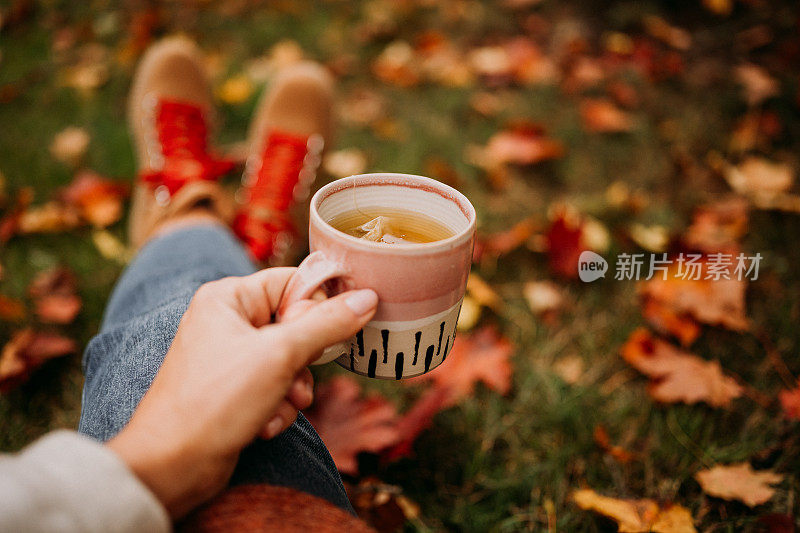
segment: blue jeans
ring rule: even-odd
[[[248,275],[257,270],[231,232],[221,226],[203,225],[170,233],[155,239],[145,246],[119,280],[108,303],[100,332],[88,345],[83,362],[85,377],[79,431],[101,441],[107,441],[124,427],[155,376],[172,342],[180,320],[196,290],[204,283],[224,277]],[[289,487],[323,498],[344,509],[353,512],[333,460],[315,430],[303,415],[299,414],[294,424],[279,436],[267,441],[257,440],[243,451],[230,484],[263,483]]]

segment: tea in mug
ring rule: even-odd
[[[427,243],[446,239],[454,235],[452,231],[442,224],[434,219],[425,215],[407,210],[396,210],[381,208],[380,210],[366,209],[347,211],[336,216],[328,222],[333,227],[349,235],[367,240],[389,244],[406,244]]]

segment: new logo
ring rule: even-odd
[[[608,263],[602,256],[592,251],[586,250],[581,253],[578,262],[578,275],[583,282],[591,282],[604,277],[608,269]]]

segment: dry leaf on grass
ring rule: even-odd
[[[419,83],[421,79],[420,64],[419,59],[416,55],[414,49],[405,41],[395,41],[387,46],[379,56],[372,62],[372,70],[376,77],[386,83],[402,87],[411,87]]]
[[[748,63],[737,66],[735,72],[737,80],[742,86],[745,99],[749,105],[756,105],[767,99],[780,94],[780,83],[774,78],[762,67]]]
[[[734,279],[706,280],[683,279],[678,276],[678,267],[674,261],[667,271],[667,279],[663,279],[663,275],[658,273],[650,280],[640,284],[639,289],[648,319],[656,318],[654,324],[658,327],[668,326],[667,321],[659,321],[659,317],[671,315],[677,320],[687,315],[700,323],[725,327],[734,331],[746,331],[750,325],[745,313],[745,296],[747,281]],[[681,332],[668,329],[667,332],[681,337]]]
[[[725,178],[733,190],[741,194],[764,198],[771,198],[777,196],[791,188],[794,180],[794,173],[791,167],[784,163],[775,163],[760,157],[750,156],[737,166],[727,166],[725,170]]]
[[[530,281],[525,283],[523,290],[523,294],[529,307],[534,314],[539,315],[557,312],[561,310],[564,304],[564,299],[563,292],[560,286],[551,281]]]
[[[683,237],[684,242],[689,248],[708,253],[720,252],[735,253],[739,250],[739,241],[747,231],[748,221],[748,205],[745,199],[738,197],[731,197],[714,203],[701,206],[695,209],[691,226],[686,231]]]
[[[580,489],[572,493],[572,498],[581,509],[594,511],[611,519],[617,523],[619,533],[692,533],[696,532],[691,514],[689,510],[679,505],[666,506],[662,509],[655,501],[648,499],[634,500],[613,498],[600,495],[590,489]]]
[[[359,518],[380,532],[390,532],[399,531],[407,521],[418,518],[420,514],[420,508],[416,503],[404,495],[401,487],[384,483],[373,476],[360,481],[356,486],[346,485],[348,496]]]
[[[604,99],[585,99],[580,106],[580,111],[584,126],[587,131],[597,133],[614,133],[627,132],[633,129],[633,119],[631,115],[615,106],[611,101]]]
[[[82,309],[82,302],[77,293],[77,279],[71,271],[63,267],[58,267],[38,274],[34,279],[28,289],[29,293],[33,299],[36,313],[43,322],[54,324],[70,324]]]
[[[407,380],[410,384],[425,381],[432,381],[434,386],[448,391],[444,406],[455,405],[461,400],[472,395],[475,384],[480,380],[490,388],[502,394],[507,393],[510,388],[513,368],[509,359],[514,350],[512,343],[500,336],[494,327],[486,326],[473,333],[461,336],[455,342],[445,361],[433,371],[418,377]]]
[[[71,166],[76,167],[80,164],[88,148],[90,140],[90,136],[85,129],[78,127],[67,127],[56,135],[50,147],[50,151],[54,158],[61,162]]]
[[[18,322],[23,320],[27,314],[25,305],[22,301],[0,294],[0,321],[13,322]]]
[[[316,388],[314,405],[305,414],[319,434],[331,454],[338,469],[344,473],[354,475],[358,473],[357,455],[362,452],[377,453],[397,443],[400,435],[397,425],[398,418],[394,406],[377,393],[361,398],[361,388],[355,380],[348,377],[337,377]]]
[[[721,465],[695,473],[695,478],[705,493],[727,500],[738,500],[751,507],[765,503],[773,497],[775,489],[770,486],[781,482],[784,476],[768,470],[760,471],[754,471],[749,463],[740,463],[725,466]]]
[[[56,233],[71,230],[81,226],[81,219],[79,214],[72,206],[56,201],[50,201],[43,204],[28,208],[19,218],[19,233],[24,234],[47,233]]]
[[[548,247],[548,256],[550,269],[555,274],[568,279],[578,278],[578,263],[580,255],[586,248],[583,236],[583,222],[580,216],[568,208],[560,208],[555,211],[554,218],[546,236]]]
[[[47,360],[75,352],[77,348],[76,343],[71,339],[55,334],[37,332],[31,329],[26,329],[15,334],[3,348],[0,354],[0,393],[4,393],[26,381],[30,374]]]
[[[489,170],[508,164],[531,165],[544,161],[561,158],[564,154],[565,150],[563,143],[546,136],[543,126],[529,122],[516,122],[509,125],[506,129],[495,134],[489,139],[486,146],[482,148],[473,149],[471,158],[476,165]]]
[[[123,200],[128,196],[128,185],[112,181],[92,171],[85,170],[78,173],[70,184],[61,191],[61,198],[68,205],[73,206],[88,223],[100,228],[106,227],[118,221],[122,215]]]
[[[633,332],[621,351],[622,357],[632,366],[652,379],[647,392],[657,401],[667,403],[683,402],[689,404],[704,402],[715,407],[728,407],[732,400],[742,395],[743,389],[733,378],[724,375],[718,361],[707,361],[685,352],[653,336],[643,327]]]
[[[524,219],[511,227],[507,230],[479,237],[475,247],[476,262],[484,257],[493,258],[497,258],[503,255],[507,254],[525,244],[533,235],[537,225],[530,219]]]
[[[0,244],[4,244],[20,231],[20,220],[30,205],[33,199],[34,193],[33,189],[28,187],[19,190],[15,197],[12,205],[5,210],[0,220]]]

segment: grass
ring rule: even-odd
[[[561,531],[614,531],[611,523],[575,507],[569,500],[571,490],[587,485],[606,495],[674,501],[690,508],[703,531],[757,531],[756,518],[773,512],[797,516],[800,463],[798,426],[783,419],[773,398],[784,386],[756,336],[708,328],[692,350],[700,356],[719,359],[724,368],[773,401],[763,406],[749,398],[737,400],[729,411],[694,405],[659,406],[647,399],[646,382],[621,360],[617,351],[632,330],[643,324],[633,283],[565,284],[568,304],[557,324],[544,324],[529,312],[520,291],[524,281],[550,278],[544,256],[517,250],[494,266],[483,266],[479,273],[498,288],[506,301],[504,314],[493,318],[517,347],[513,390],[505,398],[483,389],[460,406],[437,415],[434,427],[417,440],[414,457],[385,467],[365,459],[361,471],[398,485],[423,508],[410,530],[539,531],[553,524]],[[754,9],[740,4],[729,18],[706,13],[697,2],[545,2],[529,11],[551,21],[582,20],[586,39],[595,46],[607,31],[637,32],[642,14],[656,12],[694,32],[684,76],[654,84],[635,80],[642,101],[632,133],[621,135],[587,134],[581,126],[575,97],[554,88],[512,88],[503,90],[512,104],[494,119],[472,112],[468,101],[475,90],[425,85],[408,90],[381,84],[369,72],[369,63],[393,37],[412,41],[419,31],[434,28],[467,45],[524,32],[522,19],[489,2],[447,2],[442,9],[431,3],[394,12],[388,35],[363,42],[358,38],[370,17],[390,6],[386,2],[301,1],[268,3],[228,2],[215,6],[164,5],[159,33],[183,31],[198,38],[203,48],[226,55],[225,73],[237,73],[245,60],[261,54],[280,39],[294,39],[315,59],[326,61],[354,53],[353,72],[341,80],[342,93],[365,86],[385,96],[400,138],[379,138],[371,130],[347,126],[340,131],[337,147],[356,147],[368,153],[370,170],[427,173],[426,161],[434,156],[449,162],[460,176],[460,186],[477,206],[483,231],[500,230],[533,213],[543,218],[550,204],[565,199],[609,225],[615,238],[607,257],[633,248],[620,234],[630,222],[662,223],[677,231],[687,223],[692,207],[726,189],[720,180],[682,170],[675,162],[679,153],[701,168],[709,150],[725,153],[730,131],[745,109],[735,84],[727,74],[706,79],[703,74],[747,60],[763,63],[779,75],[787,95],[797,91],[797,68],[790,71],[772,46],[743,52],[731,36],[760,22],[769,26],[777,38],[791,31],[799,10],[790,1]],[[40,201],[71,180],[71,171],[51,158],[47,149],[56,132],[75,124],[92,133],[88,167],[125,181],[135,173],[134,160],[124,123],[124,104],[132,68],[115,64],[108,83],[89,96],[59,86],[60,67],[50,46],[56,27],[71,26],[86,36],[105,19],[118,29],[95,39],[116,50],[133,12],[102,3],[53,2],[37,6],[33,16],[0,32],[0,86],[21,86],[21,95],[0,105],[0,168],[11,189],[32,184]],[[747,305],[756,332],[765,332],[795,375],[800,374],[800,274],[800,251],[793,241],[800,228],[798,217],[774,212],[755,212],[743,248],[764,254],[762,277],[749,288]],[[63,262],[78,273],[85,310],[67,332],[85,344],[98,327],[104,303],[122,267],[98,254],[87,230],[62,234],[13,239],[0,253],[6,275],[0,283],[1,293],[20,298],[34,273]],[[0,398],[0,450],[14,451],[55,427],[75,428],[80,410],[81,362],[78,355],[47,364],[27,384]],[[534,119],[568,146],[567,156],[553,163],[514,171],[507,190],[496,190],[462,157],[467,144],[482,144],[510,118]],[[754,509],[704,496],[692,476],[697,470],[715,464],[750,460],[756,468],[771,468],[787,475],[773,500]],[[780,118],[784,132],[771,148],[776,154],[797,154],[800,147],[800,116],[788,97],[767,104]],[[649,198],[649,206],[633,219],[607,207],[601,194],[613,181],[623,181]],[[222,142],[243,139],[255,96],[243,104],[223,106]],[[605,455],[591,437],[597,424],[605,425],[613,440],[636,452],[637,459],[623,466]],[[576,384],[568,385],[553,367],[564,356],[580,356],[587,370]],[[367,383],[404,406],[413,399],[413,390],[390,383]],[[12,325],[0,323],[0,342],[10,337]],[[453,21],[450,11],[465,8],[464,18]],[[319,373],[322,378],[341,370],[327,367]],[[123,223],[111,230],[124,239]]]

